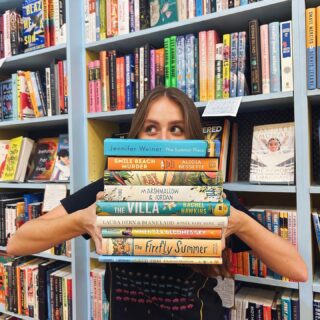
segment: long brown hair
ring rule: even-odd
[[[166,88],[162,86],[159,86],[154,89],[146,96],[144,98],[137,109],[132,121],[130,130],[127,138],[137,138],[142,129],[149,110],[153,102],[162,97],[166,97],[175,103],[180,107],[184,117],[184,129],[187,139],[204,139],[199,113],[193,101],[182,91],[176,88]],[[214,265],[191,265],[191,268],[195,271],[200,273],[207,277],[220,275],[225,276],[230,276],[228,269],[228,259],[226,254],[226,250],[223,250],[223,257],[224,263],[222,266]]]
[[[180,90],[176,88],[166,88],[162,86],[159,86],[154,89],[143,99],[138,107],[134,116],[131,124],[131,128],[128,135],[128,138],[137,138],[143,127],[144,122],[146,118],[151,105],[157,100],[162,97],[166,97],[176,104],[180,107],[184,117],[184,131],[186,135],[187,139],[204,139],[201,126],[200,117],[196,107],[194,103],[185,93]]]

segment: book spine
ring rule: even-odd
[[[269,25],[265,24],[260,26],[261,49],[261,62],[262,82],[262,93],[265,94],[269,94],[270,92],[270,74],[269,53],[269,33],[268,26]]]
[[[195,47],[195,37],[193,34],[189,34],[185,36],[185,56],[186,60],[185,64],[186,70],[186,93],[191,100],[195,101],[195,69],[194,71],[195,57],[194,53]]]
[[[131,157],[107,157],[107,166],[108,170],[138,170],[155,171],[159,170],[178,171],[214,171],[218,170],[218,158],[201,158],[203,159],[195,158],[153,158]]]
[[[187,1],[188,3],[188,8],[187,6],[188,15],[188,19],[190,19],[196,16],[195,0],[189,0]]]
[[[95,60],[93,65],[94,69],[95,76],[94,77],[94,86],[95,104],[95,112],[101,112],[102,110],[102,104],[101,85],[101,67],[100,60]]]
[[[195,79],[194,81],[195,85],[195,101],[200,101],[200,89],[199,70],[199,40],[200,39],[196,38],[195,39],[194,55],[195,57],[194,73]]]
[[[111,97],[110,90],[110,59],[107,51],[105,59],[106,60],[105,63],[106,64],[105,69],[106,75],[105,79],[106,83],[106,103],[104,112],[105,111],[110,111],[110,95]]]
[[[140,0],[134,0],[134,16],[135,20],[134,18],[135,24],[135,31],[139,31],[140,29]]]
[[[215,98],[218,99],[222,99],[223,97],[223,43],[218,43],[216,46],[216,64],[215,71],[216,91],[215,89],[216,94]]]
[[[165,63],[164,67],[165,75],[165,87],[171,87],[171,55],[170,42],[170,38],[168,37],[164,39],[164,45]]]
[[[186,256],[193,257],[191,256],[212,257],[220,257],[222,250],[222,240],[206,239],[167,239],[145,238],[117,238],[111,239],[103,237],[101,246],[102,254],[114,256],[128,255],[139,256],[143,256],[147,255],[154,256]]]
[[[88,75],[89,99],[89,112],[94,112],[96,111],[95,108],[96,103],[95,102],[96,98],[95,95],[95,89],[94,76],[95,78],[94,71],[94,62],[89,62],[88,65]]]
[[[249,32],[250,54],[251,77],[251,94],[262,94],[261,66],[261,59],[260,44],[260,40],[259,23],[257,19],[249,21]]]
[[[230,53],[231,39],[231,35],[229,34],[224,34],[223,37],[223,98],[226,99],[230,97]]]
[[[139,48],[135,48],[134,51],[134,73],[135,91],[135,106],[136,108],[139,107],[140,101],[140,77],[139,72],[140,70],[139,61],[140,63],[139,54],[140,49]]]
[[[237,96],[243,96],[247,93],[245,91],[246,83],[246,79],[247,59],[247,33],[245,32],[240,32],[239,35],[239,40],[238,61],[238,73]]]
[[[150,90],[153,90],[156,86],[156,59],[155,54],[156,56],[156,50],[153,48],[151,48],[150,51]]]
[[[202,31],[200,32],[199,33],[199,85],[200,83],[199,88],[200,101],[204,101],[204,102],[208,100],[208,72],[207,63],[208,59],[207,54],[207,31]]]
[[[209,30],[207,33],[207,56],[208,62],[207,60],[208,74],[208,100],[214,100],[215,98],[215,70],[216,50],[216,45],[218,41],[218,35],[216,31],[214,30]]]
[[[320,7],[319,5],[316,9],[316,37],[317,55],[317,61],[316,63],[317,67],[316,73],[317,71],[317,88],[320,88]],[[307,40],[308,42],[308,37]]]
[[[107,201],[198,201],[200,202],[205,201],[222,202],[222,186],[148,186],[120,186],[104,185],[104,200]]]
[[[239,61],[238,52],[239,39],[239,35],[237,32],[231,34],[231,57],[230,78],[230,97],[236,97],[237,95],[237,87],[238,81],[237,77],[238,73],[238,59]]]
[[[176,41],[176,53],[177,57],[176,61],[177,67],[177,88],[186,93],[186,68],[185,47],[185,37],[183,36],[177,36]]]
[[[107,216],[111,215],[120,216],[126,215],[145,216],[149,215],[152,216],[170,215],[185,216],[230,216],[230,205],[225,199],[224,202],[172,202],[169,204],[165,202],[143,201],[145,202],[114,202],[98,201],[96,204],[97,215],[102,216]]]
[[[125,57],[120,57],[119,60],[119,77],[120,75],[119,83],[120,87],[119,91],[120,95],[120,101],[117,106],[117,110],[124,110],[125,108],[126,103],[125,99],[126,97],[125,78]]]
[[[106,34],[107,38],[112,37],[112,28],[111,9],[112,8],[111,3],[112,0],[106,0]]]
[[[281,22],[280,25],[281,47],[281,62],[282,90],[283,92],[288,91],[293,91],[293,54],[292,49],[293,51],[292,44],[292,25],[290,20],[285,22]]]
[[[196,239],[204,239],[208,238],[215,239],[220,239],[222,235],[222,229],[217,228],[213,229],[201,229],[171,228],[173,229],[165,228],[102,228],[101,233],[103,238],[118,238],[125,237],[148,238],[165,238]]]
[[[111,37],[116,36],[118,33],[118,0],[111,0]]]
[[[201,16],[203,15],[203,11],[202,0],[195,0],[196,2],[195,1],[196,5],[195,3],[196,7],[195,9],[196,13],[196,16]]]
[[[143,99],[145,95],[144,92],[144,77],[145,77],[144,73],[145,69],[144,62],[145,62],[144,57],[144,46],[141,46],[139,49],[139,95],[140,95],[139,99],[140,103]]]
[[[170,39],[170,51],[171,51],[170,55],[171,69],[170,67],[171,75],[171,86],[176,88],[177,86],[177,48],[176,50],[177,44],[177,36],[171,36]]]
[[[106,38],[106,4],[106,0],[100,0],[100,6],[99,10],[100,14],[100,40],[102,40]]]
[[[106,78],[107,74],[106,69],[106,61],[107,53],[105,50],[99,52],[100,67],[100,71],[101,91],[101,111],[107,111],[107,83]]]
[[[64,77],[63,66],[63,62],[64,61],[60,60],[58,62],[58,83],[59,91],[58,89],[59,95],[58,94],[59,100],[59,114],[63,114],[65,113],[65,109],[64,92]]]
[[[280,59],[280,37],[279,30],[280,26],[279,22],[273,22],[269,24],[269,51],[270,64],[269,62],[270,68],[270,91],[273,93],[282,91],[281,90],[281,82]]]
[[[139,6],[140,18],[140,28],[141,30],[146,29],[150,27],[150,14],[149,1],[145,0],[140,0]]]
[[[125,63],[126,73],[125,77],[126,85],[126,104],[125,109],[130,109],[134,108],[134,56],[131,54],[125,56]]]
[[[110,111],[115,111],[117,108],[117,92],[116,73],[116,52],[117,51],[113,50],[109,52],[110,62],[110,73],[109,71],[110,77]]]
[[[102,254],[99,258],[99,262],[107,263],[108,262],[113,262],[136,263],[154,263],[177,264],[222,264],[222,258],[214,257],[215,258],[207,257],[178,257],[172,256],[166,257],[144,256],[104,256]]]
[[[135,31],[135,19],[134,4],[135,0],[129,0],[129,31],[130,33]]]
[[[148,43],[144,45],[144,54],[143,58],[144,60],[143,64],[144,68],[144,77],[143,81],[144,91],[144,97],[147,96],[150,91],[151,84],[150,79],[150,43],[149,45]]]
[[[118,25],[118,34],[120,35],[129,33],[129,0],[118,0],[118,16],[119,20]]]

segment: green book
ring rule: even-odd
[[[171,36],[170,39],[170,49],[171,53],[170,58],[171,64],[170,68],[171,72],[171,87],[177,87],[177,74],[176,55],[176,36]]]
[[[171,85],[171,57],[170,42],[170,38],[168,37],[164,39],[164,43],[165,59],[165,87],[170,87]]]

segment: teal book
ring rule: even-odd
[[[150,157],[154,156],[161,157],[206,157],[207,151],[207,142],[203,140],[176,140],[132,139],[120,139],[108,138],[104,140],[104,156],[143,156]]]
[[[139,216],[144,215],[165,215],[196,216],[230,216],[230,204],[228,200],[224,199],[223,202],[179,202],[171,201],[167,202],[161,201],[145,201],[141,202],[137,201],[123,202],[117,202],[97,201],[97,214],[101,216],[104,215],[135,215]]]
[[[178,21],[177,5],[177,1],[175,0],[150,0],[150,25],[151,27],[163,25],[172,22]]]

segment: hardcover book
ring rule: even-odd
[[[184,157],[205,157],[207,152],[207,142],[202,140],[159,140],[137,139],[118,139],[108,138],[104,140],[104,156],[143,156]]]
[[[26,52],[46,47],[45,46],[45,35],[43,15],[43,11],[42,0],[24,0],[22,7],[23,31],[23,37],[24,41],[25,51]]]
[[[222,186],[223,180],[223,176],[221,171],[215,172],[204,172],[174,171],[111,171],[105,170],[104,175],[104,181],[105,185],[142,185],[153,186],[155,185],[188,186],[215,185]]]
[[[264,125],[254,127],[251,158],[250,173],[250,182],[255,183],[293,184],[295,179],[295,150],[294,145],[295,141],[294,132],[294,123],[282,123],[278,124]]]
[[[151,0],[150,3],[150,26],[152,27],[161,25],[176,21],[178,21],[177,6],[177,1],[175,0]]]
[[[3,120],[13,120],[13,114],[12,95],[12,83],[11,79],[9,79],[1,82],[1,100],[2,112],[2,116]]]

